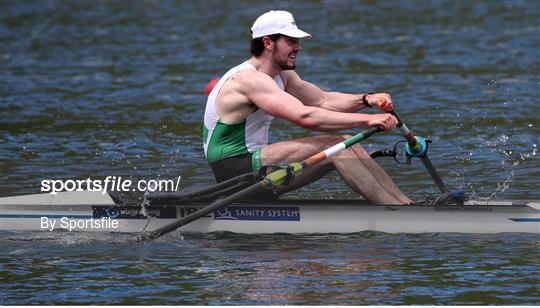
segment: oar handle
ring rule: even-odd
[[[398,122],[397,127],[400,132],[405,138],[409,144],[410,146],[414,147],[414,146],[417,142],[417,140],[413,134],[399,117],[394,110],[391,111],[387,113],[389,113],[396,117],[396,118]]]

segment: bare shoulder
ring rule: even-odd
[[[223,85],[218,95],[219,104],[224,104],[232,106],[245,105],[250,105],[254,103],[254,96],[260,93],[271,92],[271,87],[276,85],[274,81],[266,74],[253,70],[243,70],[231,76]]]
[[[255,70],[244,70],[233,75],[228,81],[235,85],[240,92],[244,93],[265,88],[266,86],[275,84],[273,80],[266,74]]]
[[[232,75],[223,84],[216,98],[216,110],[220,119],[225,123],[236,123],[242,120],[255,110],[258,101],[257,96],[264,93],[270,93],[272,85],[277,87],[271,78],[266,74],[253,70],[243,70]]]

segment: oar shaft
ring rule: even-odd
[[[175,230],[216,210],[226,205],[236,201],[247,197],[263,188],[264,180],[246,188],[241,191],[218,201],[191,214],[180,219],[175,222],[148,233],[139,235],[139,241],[144,241],[151,240]]]
[[[404,137],[409,145],[410,149],[419,149],[418,152],[422,148],[419,143],[417,139],[408,128],[395,112],[393,109],[390,114],[394,115],[398,121],[397,127],[400,132]],[[442,193],[447,193],[448,190],[442,179],[429,159],[426,154],[422,154],[420,158],[428,173],[433,180],[436,184]]]
[[[374,133],[384,130],[380,127],[374,127],[362,132],[357,134],[352,137],[341,142],[303,161],[307,167],[314,165],[326,159],[334,156],[345,149],[366,139]]]
[[[448,192],[448,190],[442,179],[436,170],[427,156],[425,156],[420,158],[432,179],[436,184],[442,193],[444,193]]]

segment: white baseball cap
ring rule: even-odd
[[[303,31],[298,28],[295,22],[292,14],[286,11],[272,11],[267,12],[257,18],[253,25],[251,29],[252,33],[252,38],[257,38],[262,37],[267,35],[278,34],[282,34],[290,37],[299,38],[311,38],[310,34]]]

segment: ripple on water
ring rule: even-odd
[[[276,7],[271,3],[243,6],[234,1],[215,4],[212,11],[202,2],[134,2],[128,6],[114,2],[16,2],[5,3],[0,11],[0,78],[0,196],[36,193],[41,179],[79,179],[112,175],[136,179],[182,177],[181,187],[204,185],[215,182],[202,152],[202,118],[205,104],[204,87],[209,80],[248,57],[249,29],[255,15]],[[414,304],[451,305],[469,304],[535,305],[539,304],[538,236],[518,235],[489,236],[454,234],[394,235],[368,232],[350,235],[260,236],[221,234],[183,237],[176,232],[149,244],[134,244],[131,237],[70,233],[0,234],[1,304],[262,304],[304,305],[371,304],[404,305]],[[450,186],[467,189],[473,196],[539,199],[537,141],[540,134],[537,114],[539,53],[538,1],[396,2],[355,3],[336,1],[290,3],[284,6],[313,38],[304,42],[296,70],[306,79],[328,89],[352,92],[383,91],[391,93],[400,115],[415,133],[433,138],[429,156]],[[438,192],[418,161],[405,166],[382,160],[378,161],[413,200]],[[343,198],[355,196],[334,172],[318,184],[309,186],[291,195],[297,198]],[[317,134],[275,120],[270,137],[272,142]],[[369,150],[391,147],[400,137],[393,133],[376,136],[362,144]]]

